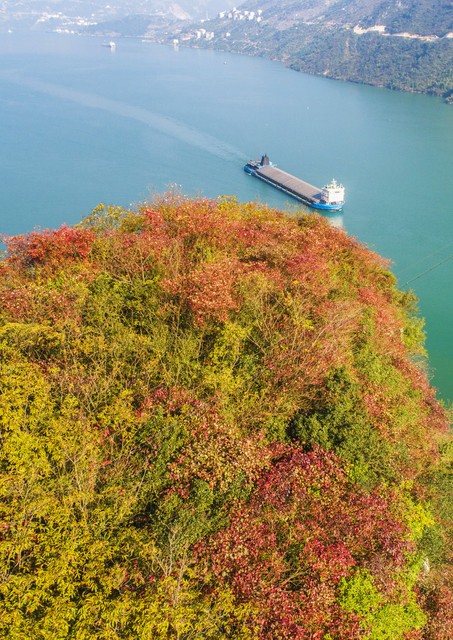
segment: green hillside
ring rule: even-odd
[[[244,3],[234,12],[224,12],[216,19],[202,24],[209,37],[200,36],[199,26],[182,27],[177,34],[181,41],[190,45],[228,50],[277,59],[297,70],[339,79],[413,92],[419,92],[442,96],[448,100],[453,94],[453,4],[444,0],[411,0],[399,3],[377,0],[341,2],[337,0],[263,1],[250,0]]]
[[[452,500],[447,418],[424,374],[423,330],[411,292],[400,292],[384,260],[314,214],[291,219],[265,206],[228,199],[193,201],[169,194],[134,211],[101,206],[81,224],[4,239],[9,253],[0,266],[0,638],[11,640],[227,640],[446,640],[452,633],[451,544]]]

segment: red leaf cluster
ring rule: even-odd
[[[367,494],[351,484],[335,454],[316,449],[308,452],[286,446],[283,457],[280,444],[279,454],[272,467],[262,473],[250,502],[237,508],[233,514],[229,526],[206,543],[199,543],[198,554],[207,561],[219,582],[231,585],[239,601],[254,603],[260,611],[258,623],[262,640],[289,639],[311,640],[329,633],[336,638],[362,638],[358,617],[341,609],[338,603],[338,589],[341,579],[351,575],[357,568],[368,569],[384,592],[392,591],[391,575],[405,564],[406,554],[413,549],[407,537],[407,529],[398,515],[393,495]]]
[[[79,228],[63,226],[56,230],[35,231],[28,234],[4,239],[8,248],[8,263],[20,268],[47,265],[47,267],[66,266],[71,261],[88,258],[95,235],[91,230]]]
[[[209,319],[218,322],[225,322],[231,313],[239,309],[239,297],[234,288],[239,275],[245,268],[235,259],[225,259],[221,261],[210,263],[205,263],[199,268],[184,275],[180,275],[171,280],[164,281],[163,286],[168,293],[178,296],[182,303],[186,302],[193,313],[198,324],[203,324]]]

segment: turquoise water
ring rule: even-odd
[[[50,34],[0,34],[0,233],[19,233],[38,227],[53,227],[75,223],[100,202],[127,205],[140,202],[154,194],[176,187],[186,194],[214,197],[232,193],[242,200],[258,200],[280,208],[293,207],[286,196],[242,172],[242,163],[265,152],[283,168],[319,186],[334,177],[346,184],[347,200],[343,218],[337,217],[334,222],[390,260],[402,288],[413,288],[420,299],[421,314],[425,317],[433,382],[442,398],[453,400],[453,298],[450,292],[453,272],[453,214],[450,191],[453,180],[453,109],[435,98],[398,93],[298,74],[272,62],[216,52],[172,48],[131,40],[118,40],[115,53],[102,46],[100,39]]]

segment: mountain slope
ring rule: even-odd
[[[179,35],[182,41],[200,46],[220,48],[279,59],[295,69],[339,79],[348,80],[393,88],[448,96],[453,93],[453,4],[444,0],[411,0],[397,3],[379,0],[341,2],[337,0],[285,0],[281,2],[250,0],[234,11],[222,12],[216,19],[203,24],[204,30],[210,34],[208,38],[199,36],[197,29],[182,29]]]
[[[312,22],[316,24],[334,24],[338,26],[355,26],[370,27],[376,25],[384,25],[389,33],[408,32],[423,35],[434,35],[443,36],[453,29],[453,10],[450,2],[446,0],[405,0],[396,3],[390,0],[282,0],[278,3],[274,0],[247,0],[239,6],[241,11],[262,11],[263,21],[274,22],[274,28],[278,28],[278,23],[289,26],[303,22]]]

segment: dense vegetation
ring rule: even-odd
[[[451,70],[453,62],[453,39],[443,39],[439,42],[428,42],[418,39],[383,37],[375,33],[357,35],[347,30],[327,31],[322,38],[309,39],[299,50],[292,41],[287,51],[289,65],[296,70],[327,76],[337,79],[358,82],[393,89],[442,96],[448,100],[453,94],[453,78]]]
[[[7,238],[8,256],[0,266],[1,441],[0,462],[0,637],[10,640],[108,639],[379,640],[446,640],[452,634],[450,571],[451,490],[448,486],[448,420],[423,372],[422,322],[416,316],[412,294],[399,292],[383,260],[316,215],[290,219],[273,210],[228,199],[193,201],[170,195],[133,212],[101,206],[79,226]]]

